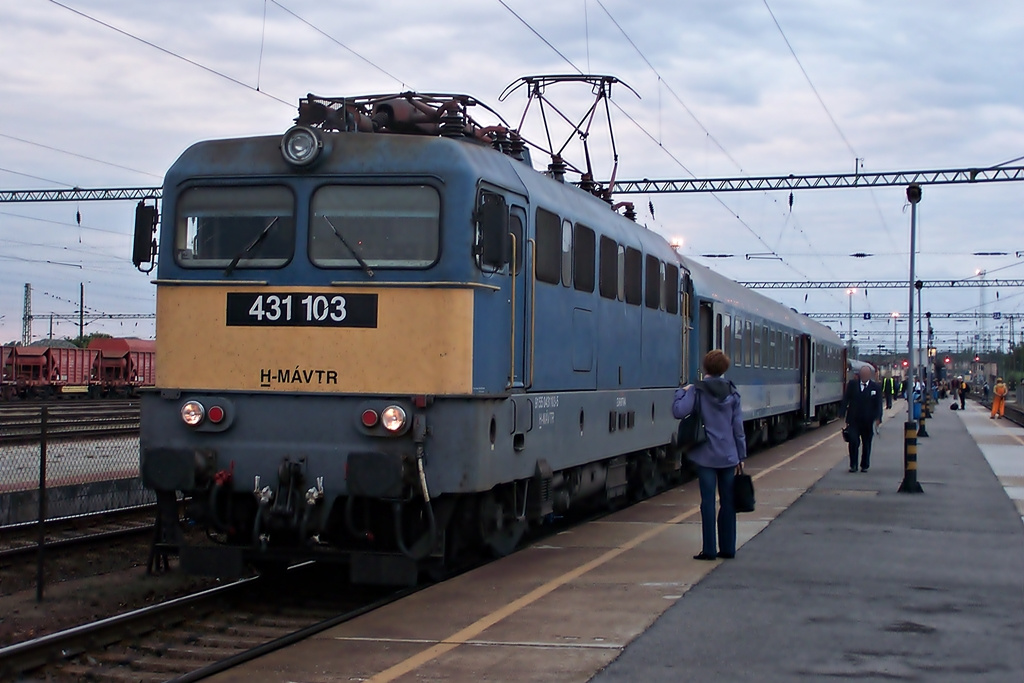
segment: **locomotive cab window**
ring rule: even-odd
[[[225,268],[233,263],[236,268],[276,268],[286,265],[294,255],[295,240],[294,199],[290,190],[280,186],[193,188],[182,193],[176,205],[175,242],[175,260],[185,268]]]
[[[665,287],[663,293],[663,298],[665,302],[665,309],[667,313],[674,314],[679,313],[680,290],[679,275],[679,270],[677,266],[667,264],[665,268]]]
[[[561,246],[562,250],[561,269],[562,282],[563,286],[568,287],[572,286],[573,282],[573,227],[570,221],[564,220],[562,224],[562,239]]]
[[[309,247],[310,258],[315,265],[330,268],[425,268],[431,266],[439,257],[440,199],[436,189],[425,185],[403,186],[327,186],[321,188],[313,195]]]

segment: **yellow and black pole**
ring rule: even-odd
[[[915,422],[909,420],[905,425],[904,448],[904,477],[897,492],[908,493],[922,493],[923,491],[917,477],[917,426]]]
[[[904,477],[898,491],[905,493],[922,493],[923,491],[917,479],[917,434],[918,426],[915,420],[915,409],[912,383],[907,386],[908,419],[905,423],[904,452]],[[914,350],[913,331],[915,282],[916,222],[916,208],[922,197],[921,188],[918,184],[912,184],[907,187],[907,198],[911,205],[911,229],[909,287],[909,315],[908,356],[911,368],[917,368]]]

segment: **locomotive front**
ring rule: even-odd
[[[505,375],[474,372],[474,330],[510,292],[488,282],[478,265],[483,251],[504,252],[508,220],[477,206],[481,169],[492,150],[450,137],[473,135],[465,119],[455,136],[358,134],[363,125],[400,131],[405,100],[368,109],[387,114],[370,121],[351,106],[333,109],[345,119],[336,127],[298,125],[285,135],[198,143],[183,154],[165,178],[157,286],[157,389],[144,395],[141,440],[143,481],[156,491],[167,534],[177,528],[177,493],[189,497],[189,517],[207,528],[216,545],[181,548],[185,569],[221,575],[238,572],[245,560],[284,561],[342,553],[350,560],[355,581],[414,582],[419,560],[443,551],[438,526],[453,507],[431,495],[489,487],[473,458],[449,459],[442,468],[425,457],[431,438],[453,453],[482,453],[495,418],[478,416],[471,397],[505,391]],[[507,312],[487,323],[495,333],[509,334]],[[498,247],[486,244],[488,234],[501,236]]]

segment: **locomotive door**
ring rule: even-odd
[[[509,230],[512,241],[513,258],[509,268],[512,279],[511,305],[512,309],[512,355],[510,383],[512,387],[526,387],[530,380],[529,355],[532,342],[530,311],[532,300],[533,249],[528,230],[525,210],[519,206],[513,205],[510,210]]]

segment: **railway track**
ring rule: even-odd
[[[97,438],[138,434],[140,418],[140,402],[136,400],[72,403],[68,402],[34,403],[19,403],[0,407],[0,445],[10,445],[37,442],[41,437],[41,416],[43,405],[47,407],[47,439],[59,440]]]
[[[153,532],[154,526],[152,522],[155,506],[148,505],[128,511],[112,511],[69,519],[51,520],[45,523],[46,551],[66,549],[84,545],[97,544]],[[33,556],[38,552],[38,529],[36,521],[14,527],[0,528],[0,561],[11,561]]]
[[[332,580],[330,566],[309,565],[294,567],[280,576],[250,578],[0,649],[0,679],[10,680],[29,675],[34,679],[53,681],[196,681],[293,643],[406,596],[417,589],[367,589]]]

